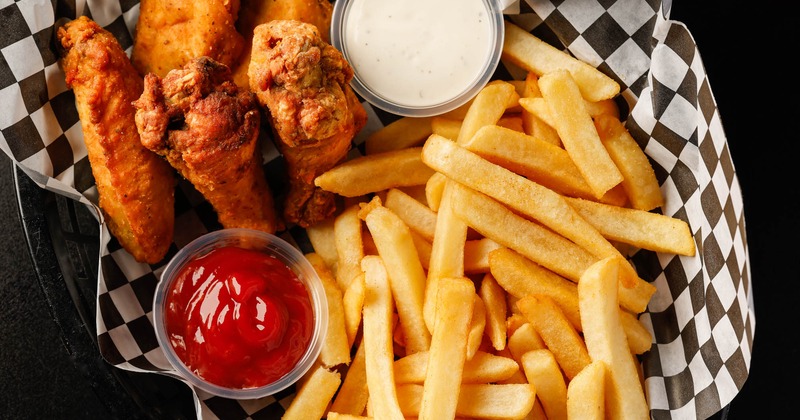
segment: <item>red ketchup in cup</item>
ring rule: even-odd
[[[314,308],[307,289],[294,272],[282,261],[265,253],[233,246],[224,246],[189,261],[181,268],[165,296],[164,321],[169,342],[177,355],[189,369],[208,382],[227,388],[255,388],[275,382],[292,370],[308,349],[314,333]]]

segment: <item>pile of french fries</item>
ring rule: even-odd
[[[371,135],[365,143],[366,154],[343,163],[318,177],[315,185],[343,196],[344,208],[330,220],[306,230],[315,251],[307,255],[325,284],[330,312],[329,331],[317,365],[305,376],[284,418],[374,419],[649,419],[638,356],[650,350],[652,336],[639,320],[656,288],[640,278],[625,256],[637,249],[692,256],[696,247],[687,223],[658,213],[665,202],[649,160],[622,123],[614,98],[620,93],[618,84],[594,68],[549,45],[511,23],[506,23],[504,59],[528,72],[525,80],[492,81],[470,103],[446,114],[428,118],[402,118]]]

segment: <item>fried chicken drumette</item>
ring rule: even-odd
[[[174,222],[174,189],[176,182],[174,171],[162,158],[143,147],[134,123],[136,109],[131,104],[142,92],[144,83],[115,37],[89,18],[82,16],[58,28],[57,37],[63,52],[60,63],[66,75],[66,84],[73,90],[89,161],[98,191],[99,205],[110,232],[137,261],[154,264],[163,259],[172,243]]]
[[[335,195],[314,186],[314,179],[344,159],[351,146],[352,139],[366,124],[366,112],[349,85],[354,72],[340,52],[324,40],[316,26],[294,20],[274,20],[255,27],[249,72],[250,87],[265,110],[275,134],[277,144],[286,161],[290,186],[284,205],[283,214],[286,221],[308,227],[331,216],[336,209]]]
[[[192,60],[180,69],[170,71],[163,79],[152,73],[145,77],[143,94],[134,104],[136,108],[136,124],[144,146],[162,156],[203,195],[216,211],[220,223],[227,228],[249,228],[273,233],[281,227],[275,211],[273,198],[264,174],[260,143],[258,139],[260,116],[257,102],[252,92],[240,91],[233,81],[229,67],[207,57],[200,57]]]

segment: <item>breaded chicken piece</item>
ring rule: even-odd
[[[144,93],[135,102],[136,114],[135,122],[144,146],[162,156],[203,195],[216,211],[219,221],[226,228],[248,228],[273,233],[282,226],[277,217],[271,192],[265,177],[259,139],[260,112],[254,96],[250,91],[242,91],[234,84],[228,67],[207,57],[200,57],[190,61],[180,69],[170,71],[163,79],[151,73],[145,77]]]
[[[331,216],[336,208],[335,195],[314,186],[314,179],[344,159],[351,146],[351,140],[364,126],[367,118],[365,110],[349,86],[354,72],[341,53],[323,39],[314,25],[292,20],[274,20],[258,26],[254,32],[252,55],[249,70],[250,87],[265,110],[275,134],[275,141],[286,161],[290,186],[284,205],[283,214],[286,221],[308,227]]]
[[[297,20],[315,25],[319,30],[322,37],[326,42],[330,42],[329,38],[332,15],[332,3],[328,0],[241,0],[241,5],[236,26],[237,30],[242,34],[245,40],[243,51],[236,65],[232,67],[235,82],[242,88],[249,89],[249,79],[247,74],[249,66],[253,32],[255,27],[272,20]]]
[[[141,0],[140,5],[140,13],[136,28],[132,53],[133,64],[142,76],[152,72],[163,78],[170,70],[180,68],[192,59],[202,56],[207,56],[228,66],[234,66],[243,51],[245,40],[235,27],[240,5],[239,0],[214,0],[200,1],[178,0]]]
[[[176,180],[174,172],[162,158],[143,147],[135,125],[135,110],[132,103],[142,93],[143,81],[114,36],[86,17],[80,17],[58,28],[57,37],[63,51],[60,63],[66,75],[66,84],[73,90],[90,164],[99,194],[99,205],[110,232],[137,261],[155,264],[163,259],[172,243],[174,222],[174,191]]]

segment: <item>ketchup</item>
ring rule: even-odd
[[[165,323],[170,343],[186,366],[208,382],[224,387],[235,388],[251,388],[263,386],[278,380],[295,366],[309,347],[314,327],[314,315],[308,291],[292,270],[279,260],[262,252],[229,246],[216,249],[201,257],[188,262],[179,273],[166,297]]]

